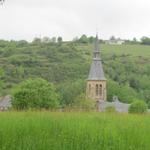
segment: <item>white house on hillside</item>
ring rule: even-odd
[[[115,45],[121,45],[125,43],[125,41],[119,38],[116,39],[116,38],[112,36],[110,39],[105,41],[106,44]]]

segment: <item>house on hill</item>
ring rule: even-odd
[[[116,39],[113,35],[110,39],[105,41],[106,44],[115,45],[121,45],[125,43],[125,41],[119,38]]]

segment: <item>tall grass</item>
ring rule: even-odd
[[[114,114],[106,114],[93,112],[86,113],[82,112],[74,113],[76,112],[65,113],[53,112],[55,113],[47,112],[5,112],[0,114],[0,150],[150,150],[150,115],[140,115]]]

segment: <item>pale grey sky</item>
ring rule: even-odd
[[[4,4],[0,6],[0,39],[12,39],[19,40],[23,39],[30,40],[35,37],[44,36],[50,36],[48,37],[57,36],[62,36],[65,40],[69,40],[76,36],[79,36],[83,34],[91,35],[95,35],[96,29],[98,27],[99,36],[104,39],[108,39],[111,35],[115,35],[117,37],[126,38],[126,39],[135,37],[139,38],[143,36],[150,36],[150,0],[5,0]]]

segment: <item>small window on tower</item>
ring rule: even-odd
[[[99,88],[99,94],[101,97],[102,93],[102,85],[100,83]]]
[[[98,84],[96,84],[96,96],[98,96]]]
[[[89,84],[89,93],[91,93],[91,84]]]

